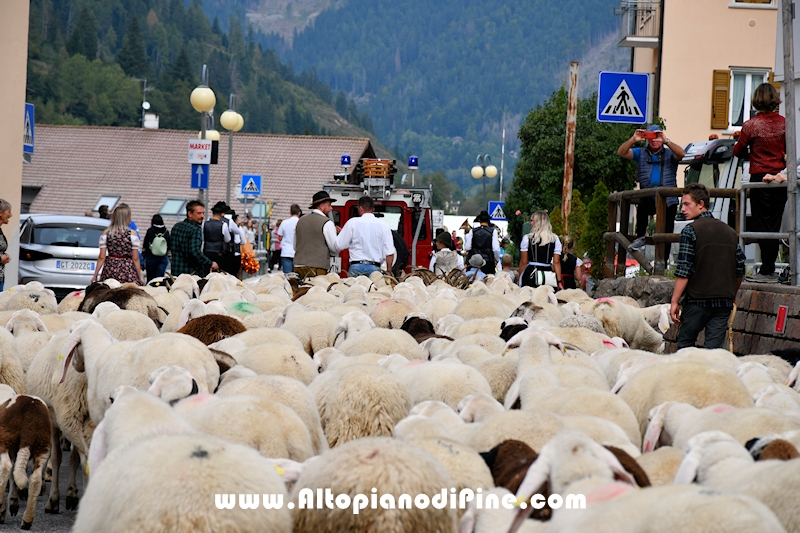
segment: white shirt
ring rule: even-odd
[[[315,212],[329,219],[323,226],[323,233],[330,255],[336,255],[341,250],[337,246],[337,240],[336,227],[333,221],[319,209],[313,209],[312,212]]]
[[[300,218],[296,216],[292,216],[288,219],[284,220],[279,228],[277,233],[281,238],[281,257],[294,258],[295,254],[294,245],[296,225]]]
[[[391,230],[388,225],[382,222],[371,213],[365,213],[359,217],[348,220],[336,239],[336,246],[337,250],[349,249],[350,262],[361,261],[369,261],[377,263],[381,263],[385,257],[396,253],[393,242]]]
[[[140,238],[135,230],[131,230],[131,234],[132,248],[136,250],[141,251],[141,242]],[[100,237],[99,242],[99,248],[103,249],[107,247],[107,234],[103,233]]]
[[[463,257],[460,255],[458,255],[457,260],[457,268],[458,268],[463,270],[465,267]],[[429,268],[429,270],[435,272],[434,268],[436,261],[437,257],[435,252],[430,261]]]
[[[495,261],[499,261],[500,257],[500,248],[497,230],[490,227],[492,230],[492,249]],[[473,232],[477,227],[465,235],[464,247],[465,251],[469,252],[472,247],[472,238]]]
[[[529,235],[524,235],[520,245],[520,252],[529,252]],[[562,251],[562,245],[558,236],[555,236],[555,240],[554,255],[561,255]],[[529,264],[534,264],[544,266],[551,264],[532,261],[533,258],[529,255]]]

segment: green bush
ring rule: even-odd
[[[585,232],[581,238],[580,245],[581,249],[585,250],[592,263],[590,274],[595,280],[604,278],[605,258],[605,243],[602,235],[607,231],[608,221],[608,203],[609,191],[603,182],[599,182],[594,187],[593,196],[586,209],[586,223]]]

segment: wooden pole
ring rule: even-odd
[[[564,170],[562,198],[562,214],[565,232],[569,230],[568,219],[571,210],[571,204],[574,164],[574,151],[576,131],[576,123],[578,104],[578,78],[579,62],[570,62],[569,85],[566,131]]]

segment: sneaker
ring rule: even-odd
[[[789,267],[785,267],[779,275],[778,274],[777,281],[778,283],[787,284],[791,283],[790,282],[790,269]]]
[[[751,276],[746,277],[746,280],[750,282],[763,283],[778,283],[778,274],[774,272],[770,274],[763,274],[759,273]]]
[[[642,248],[645,244],[645,237],[639,237],[630,244],[628,248],[631,250],[633,250],[637,251]]]

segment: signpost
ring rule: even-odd
[[[23,136],[23,158],[24,162],[30,163],[34,152],[34,133],[35,129],[34,110],[34,105],[30,103],[25,103],[25,110]]]
[[[203,139],[189,139],[188,158],[188,162],[193,165],[199,164],[202,165],[208,165],[211,159],[212,141]]]
[[[242,176],[240,193],[244,196],[260,196],[261,192],[262,175],[249,175],[243,174]]]
[[[208,189],[208,174],[209,164],[191,164],[192,171],[191,176],[191,188],[196,189]]]
[[[506,221],[506,217],[503,210],[505,202],[495,201],[489,201],[488,204],[488,211],[490,215],[491,220],[496,221]]]
[[[650,117],[649,98],[649,74],[624,72],[613,72],[601,71],[599,75],[598,104],[596,121],[601,122],[628,123],[633,124],[643,124],[649,121]]]

